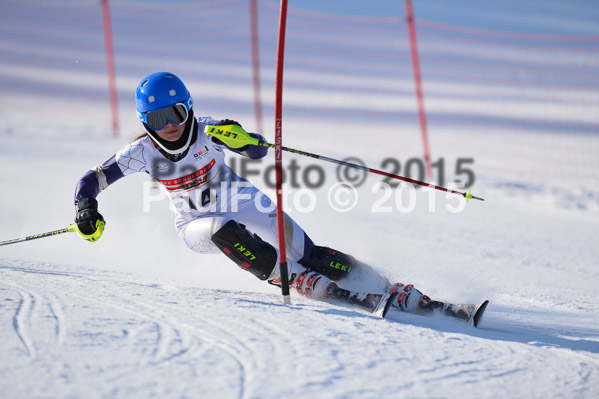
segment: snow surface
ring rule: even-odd
[[[302,212],[305,192],[286,186],[288,211],[318,244],[343,250],[374,266],[393,281],[411,283],[433,298],[460,303],[492,301],[479,330],[456,322],[396,313],[387,321],[356,310],[312,301],[292,293],[292,306],[282,306],[279,290],[238,269],[225,256],[201,256],[187,249],[177,236],[167,200],[149,202],[148,198],[159,194],[144,176],[134,174],[99,195],[100,210],[108,222],[102,239],[92,244],[71,233],[0,248],[0,398],[198,398],[370,398],[393,397],[440,398],[599,398],[599,248],[598,134],[552,134],[540,130],[460,128],[431,123],[430,138],[433,160],[443,157],[447,163],[445,181],[452,181],[457,158],[474,158],[475,183],[471,191],[487,201],[472,201],[456,214],[446,208],[465,205],[453,197],[416,190],[414,210],[403,213],[393,198],[372,189],[381,179],[371,175],[358,190],[359,200],[353,211],[337,213],[327,201],[328,190],[336,183],[336,166],[286,154],[283,161],[297,160],[301,172],[317,164],[327,173],[324,187],[314,191],[316,209]],[[133,107],[133,90],[146,71],[169,69],[188,76],[198,114],[235,118],[253,130],[252,86],[239,80],[251,74],[246,64],[188,61],[184,55],[144,58],[123,39],[116,42],[122,137],[112,140],[101,36],[87,32],[88,19],[77,19],[77,34],[58,29],[68,22],[43,17],[51,11],[36,8],[42,22],[31,23],[29,9],[2,23],[0,124],[0,241],[63,228],[72,222],[74,184],[86,170],[101,163],[141,131]],[[378,76],[358,77],[295,68],[286,71],[285,106],[298,107],[318,102],[322,113],[286,113],[283,125],[286,146],[337,158],[357,156],[370,166],[381,169],[381,160],[392,155],[403,162],[423,154],[412,92],[384,101],[379,89],[409,87],[409,81]],[[498,105],[486,98],[481,114],[543,114],[543,108],[527,102],[527,91],[424,81],[428,105],[434,110],[461,114],[460,104],[472,108],[480,90],[510,99]],[[547,118],[578,117],[597,123],[596,93],[583,90],[569,93],[548,92],[540,98],[590,96],[575,114],[566,100],[545,112]],[[383,107],[412,110],[413,122],[402,125],[361,111]],[[265,78],[263,102],[270,108],[273,100],[272,79]],[[272,141],[273,116],[265,113],[266,137]],[[260,188],[269,192],[261,174],[250,179]],[[302,86],[306,80],[328,84],[327,89]],[[257,168],[262,171],[274,161],[271,153]],[[117,33],[134,22],[113,25]],[[348,87],[365,91],[359,96],[347,92]],[[82,38],[80,47],[63,42]],[[96,37],[96,48],[82,39]],[[273,76],[268,63],[262,76]],[[241,157],[230,155],[239,166]]]

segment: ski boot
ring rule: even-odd
[[[405,285],[401,283],[397,283],[392,286],[389,292],[391,294],[397,293],[395,300],[392,301],[391,306],[402,311],[412,313],[427,313],[434,304],[430,303],[433,302],[428,296],[424,295],[411,284]]]
[[[303,266],[295,262],[288,262],[288,266],[289,284],[290,288],[295,288],[299,295],[309,298],[330,303],[347,304],[360,307],[371,312],[375,310],[383,295],[354,292],[339,287],[337,283],[322,274],[315,271],[310,271]],[[268,283],[280,286],[280,278],[278,273],[273,273]]]
[[[412,284],[406,285],[400,283],[396,283],[391,287],[390,294],[398,293],[396,299],[392,301],[391,306],[396,309],[406,312],[427,315],[440,314],[458,319],[464,321],[470,321],[474,310],[472,305],[455,305],[433,300],[416,289]]]

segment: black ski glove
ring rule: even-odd
[[[83,198],[77,202],[75,222],[79,228],[80,232],[86,235],[91,235],[95,233],[97,229],[96,226],[98,220],[104,222],[103,216],[97,211],[98,207],[97,199],[92,198]]]
[[[242,127],[242,125],[238,122],[234,120],[228,119],[223,119],[216,124],[216,126],[229,125],[236,125]]]
[[[228,119],[224,119],[220,121],[214,126],[231,125],[236,125],[242,127],[242,125],[238,122],[234,120]],[[217,138],[213,136],[211,136],[211,140],[215,143],[219,145],[225,145],[222,141]],[[240,152],[246,151],[249,147],[249,145],[238,148],[234,150]]]

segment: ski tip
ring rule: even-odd
[[[392,304],[397,298],[399,294],[399,292],[395,292],[390,295],[385,304],[383,311],[381,315],[382,318],[386,318],[386,316]]]
[[[485,300],[479,307],[475,313],[473,317],[473,324],[475,328],[479,328],[478,327],[486,309],[489,303],[489,300]]]

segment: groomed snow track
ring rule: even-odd
[[[4,258],[0,260],[0,348],[4,358],[0,365],[0,396],[9,398],[42,397],[145,397],[175,398],[188,397],[253,398],[293,397],[298,398],[355,398],[408,395],[412,397],[598,397],[599,348],[597,322],[580,314],[575,316],[545,310],[491,306],[480,329],[449,321],[401,314],[401,320],[386,321],[354,310],[293,297],[293,306],[282,306],[279,295],[204,289],[191,286],[160,284],[148,277],[117,272]]]

